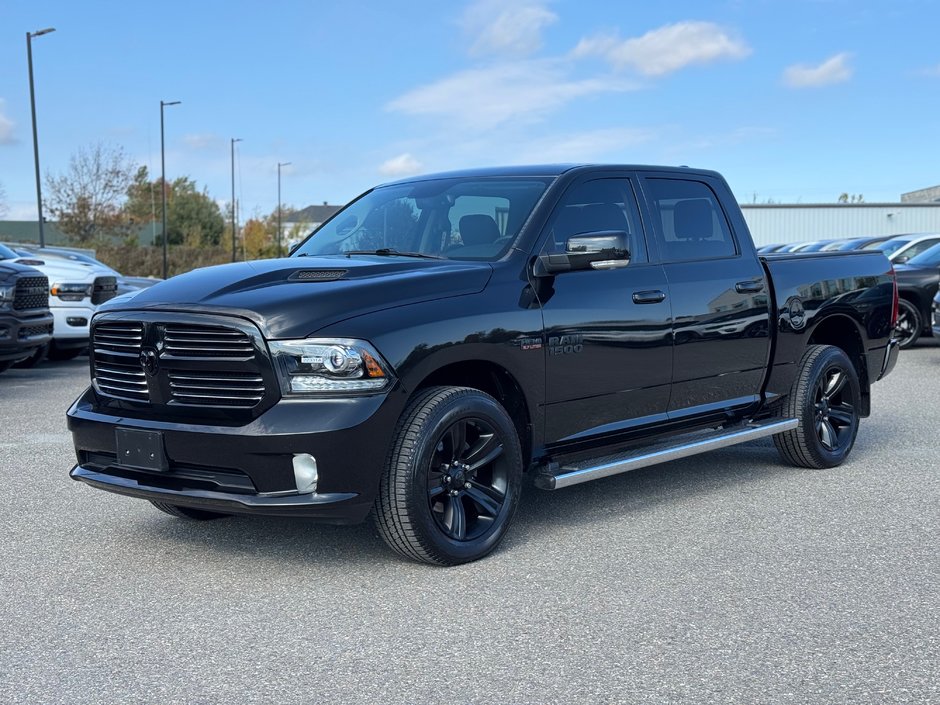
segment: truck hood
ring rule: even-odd
[[[237,315],[254,321],[268,338],[306,337],[321,328],[341,320],[394,307],[480,292],[493,272],[488,263],[357,255],[350,257],[337,255],[320,257],[298,257],[228,264],[195,270],[109,302],[102,307],[102,311],[157,309]]]
[[[95,277],[104,274],[67,261],[50,258],[46,259],[37,256],[33,257],[24,257],[12,261],[21,264],[26,264],[48,276],[50,285],[69,282],[74,283],[88,283],[93,281]],[[35,262],[42,262],[36,265]]]

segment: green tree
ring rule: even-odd
[[[218,204],[209,196],[206,189],[199,190],[196,183],[188,177],[180,177],[166,185],[167,211],[167,235],[169,244],[186,244],[192,246],[216,246],[222,244],[225,222]],[[131,222],[147,222],[160,212],[163,183],[161,179],[150,180],[147,167],[139,167],[127,191],[127,201],[124,208],[126,215]]]

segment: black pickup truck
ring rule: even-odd
[[[415,178],[374,188],[351,203],[300,244],[287,259],[239,263],[194,271],[105,305],[92,321],[91,386],[67,412],[78,458],[70,477],[100,489],[149,500],[173,516],[207,520],[230,514],[295,515],[342,523],[359,522],[372,512],[379,532],[393,549],[409,558],[445,566],[478,559],[498,546],[516,509],[524,479],[547,491],[770,435],[785,460],[811,469],[839,465],[853,447],[860,419],[870,414],[870,385],[890,372],[896,361],[895,325],[898,297],[891,265],[880,252],[758,257],[734,196],[719,173],[694,169],[635,166],[547,166],[486,169]]]
[[[34,268],[12,261],[18,257],[15,253],[0,244],[0,373],[4,372],[17,361],[27,358],[51,341],[53,330],[53,317],[49,308],[49,285],[47,277]]]

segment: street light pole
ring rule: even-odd
[[[163,279],[168,278],[168,243],[167,228],[166,203],[165,151],[164,126],[164,108],[167,106],[179,105],[182,101],[174,101],[168,102],[160,100],[160,124],[161,146],[161,170],[162,204],[162,234],[163,256]]]
[[[232,193],[231,206],[232,238],[232,262],[234,263],[237,257],[236,252],[237,232],[236,215],[235,192],[235,143],[243,141],[241,138],[231,138],[231,195]]]
[[[281,220],[282,216],[281,201],[281,167],[286,166],[291,164],[291,162],[281,163],[277,163],[277,256],[280,257],[282,252],[281,246],[282,228]]]
[[[45,246],[40,169],[37,127],[31,44],[32,38],[56,31],[54,28],[47,28],[33,32],[26,32],[31,110],[36,184],[38,213],[39,241],[40,248]]]

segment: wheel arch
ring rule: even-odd
[[[527,469],[531,461],[533,442],[533,426],[527,398],[521,384],[505,367],[487,360],[467,360],[443,365],[426,375],[414,388],[411,397],[430,386],[445,386],[468,387],[484,392],[495,398],[506,410],[516,427],[523,455],[523,467]]]
[[[863,334],[858,325],[851,317],[834,312],[817,322],[807,341],[807,345],[829,345],[842,349],[849,358],[858,375],[862,400],[861,416],[868,416],[870,412],[870,388],[871,382],[868,367],[868,360],[865,347]]]

